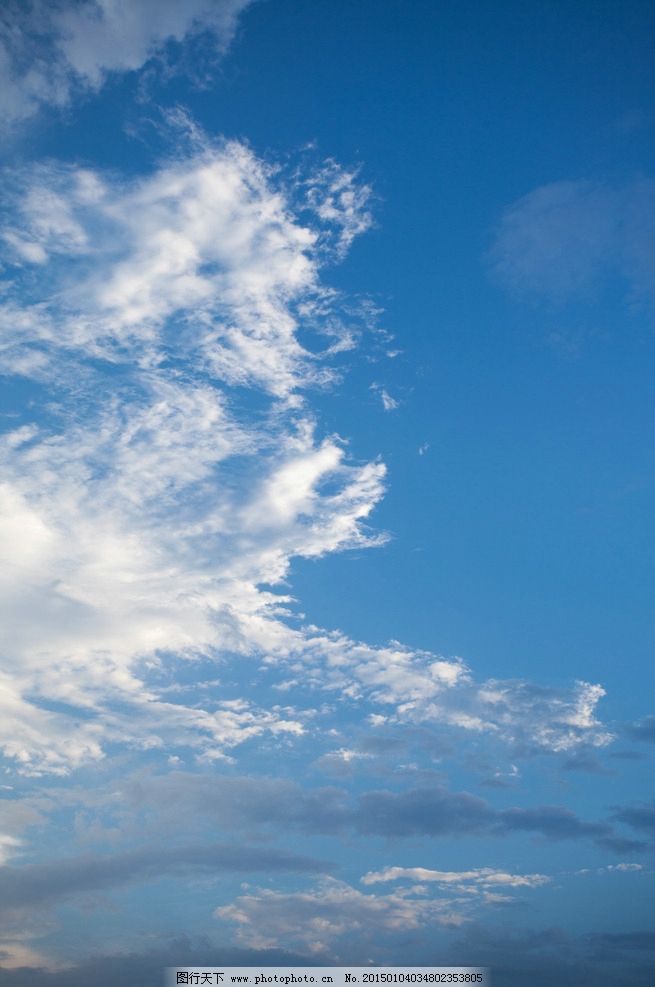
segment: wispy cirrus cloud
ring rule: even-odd
[[[149,174],[135,180],[55,163],[7,173],[7,219],[3,233],[9,279],[0,313],[4,370],[50,392],[36,415],[24,413],[1,438],[3,519],[0,540],[7,564],[0,579],[5,621],[2,748],[24,774],[65,771],[103,756],[109,743],[159,749],[186,746],[203,758],[224,758],[245,739],[298,737],[307,731],[317,693],[332,693],[366,710],[372,724],[427,724],[474,735],[485,732],[526,752],[568,751],[580,745],[604,746],[612,738],[594,716],[603,688],[586,682],[555,690],[522,682],[478,682],[464,662],[398,644],[375,647],[314,625],[299,626],[290,595],[280,590],[295,559],[384,542],[366,523],[384,491],[385,467],[381,462],[355,463],[339,436],[319,436],[307,396],[339,378],[332,362],[343,337],[349,347],[354,333],[322,273],[352,237],[369,226],[368,197],[352,171],[339,173],[334,163],[291,181],[240,143],[211,142],[180,112],[171,118],[181,148]],[[278,698],[262,704],[244,696],[163,692],[167,669],[208,658],[219,663],[255,659]]]
[[[315,442],[311,417],[303,411],[298,387],[327,379],[319,360],[298,342],[300,303],[308,319],[320,294],[318,234],[294,221],[289,206],[270,184],[270,172],[240,145],[202,151],[128,187],[109,186],[99,175],[52,166],[13,183],[14,221],[4,239],[14,259],[16,297],[5,304],[5,368],[58,386],[64,412],[58,430],[27,423],[2,438],[5,463],[3,549],[11,564],[5,572],[4,600],[15,614],[6,639],[5,750],[27,770],[61,770],[101,754],[101,737],[130,737],[130,718],[118,710],[93,718],[108,696],[141,704],[140,727],[164,717],[180,740],[203,723],[219,746],[270,729],[300,729],[298,724],[241,702],[207,713],[156,700],[134,669],[163,652],[185,655],[288,647],[278,616],[286,600],[256,588],[284,578],[292,555],[313,555],[370,541],[360,524],[382,493],[382,465],[349,466],[335,437]],[[235,419],[225,387],[253,387],[278,404],[246,422]],[[71,745],[65,716],[47,706],[52,700],[88,711]],[[30,303],[19,302],[29,291],[35,265],[43,292]],[[39,610],[39,621],[24,620],[26,610]],[[320,492],[328,480],[337,491]],[[37,702],[21,700],[27,690]]]
[[[648,177],[621,184],[583,180],[562,181],[538,187],[510,206],[502,217],[487,259],[494,277],[517,295],[558,305],[569,302],[593,303],[603,298],[607,282],[618,283],[624,306],[653,314],[655,259],[655,183]]]
[[[371,385],[370,389],[379,395],[383,408],[387,412],[395,410],[399,407],[399,401],[391,396],[386,389],[377,383]]]

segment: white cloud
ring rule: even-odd
[[[623,873],[636,873],[644,871],[644,865],[632,862],[628,863],[623,862],[617,864],[596,868],[586,868],[575,871],[575,875],[600,874]]]
[[[260,888],[238,897],[234,903],[217,908],[215,913],[218,918],[236,924],[236,937],[239,942],[254,948],[278,947],[307,950],[318,955],[343,947],[351,949],[365,942],[368,948],[379,950],[380,942],[388,942],[389,938],[434,925],[457,926],[466,921],[464,911],[468,904],[450,899],[427,900],[398,893],[385,895],[364,894],[346,883],[328,877],[317,887],[305,892],[284,893]]]
[[[21,940],[0,940],[0,969],[9,970],[19,970],[23,968],[30,967],[35,969],[51,971],[66,969],[64,965],[53,961],[52,958],[35,950]]]
[[[23,842],[16,837],[0,833],[0,866],[4,865],[19,849]]]
[[[371,384],[371,390],[372,390],[378,393],[383,406],[383,409],[388,412],[397,409],[399,406],[399,401],[392,397],[384,387],[377,383]]]
[[[336,225],[340,231],[337,242],[337,253],[343,255],[356,237],[367,230],[372,225],[372,215],[368,208],[372,195],[371,188],[359,180],[358,170],[345,170],[336,162],[331,160],[307,182],[307,202],[322,221]]]
[[[318,274],[327,241],[341,238],[341,227],[336,217],[314,229],[295,220],[293,205],[275,185],[274,171],[236,141],[216,148],[196,138],[193,152],[141,180],[124,184],[85,169],[50,166],[7,176],[14,216],[4,232],[9,264],[13,258],[16,273],[29,261],[44,266],[43,281],[51,290],[46,298],[36,298],[32,306],[11,305],[11,285],[5,307],[5,360],[39,356],[37,371],[43,366],[45,347],[73,350],[115,361],[136,361],[142,366],[159,364],[172,350],[183,350],[187,363],[231,385],[260,386],[270,393],[290,400],[297,386],[327,382],[334,376],[324,359],[340,348],[341,336],[350,347],[352,333],[333,317],[332,293],[320,285]],[[298,342],[298,328],[308,322],[327,339],[324,354],[311,353]],[[51,289],[51,278],[58,280],[56,295]]]
[[[549,882],[551,878],[541,874],[516,875],[490,868],[481,868],[474,870],[457,872],[439,871],[421,867],[401,867],[396,866],[386,868],[382,871],[369,872],[360,879],[366,885],[402,880],[419,883],[427,882],[447,886],[454,885],[462,889],[505,887],[512,888],[540,886]]]
[[[0,865],[8,859],[20,853],[25,841],[25,834],[31,828],[40,825],[45,821],[41,810],[49,803],[47,799],[35,800],[12,798],[3,795],[0,799]],[[0,786],[5,789],[11,790],[11,786]]]
[[[614,737],[596,718],[595,710],[605,691],[597,685],[579,681],[569,688],[556,689],[518,680],[479,682],[462,659],[440,657],[429,652],[414,650],[394,641],[385,647],[375,647],[348,639],[345,635],[309,627],[302,632],[285,628],[276,640],[270,639],[267,645],[277,664],[284,660],[303,690],[331,690],[352,701],[366,701],[386,708],[385,713],[373,712],[371,723],[432,725],[436,729],[462,731],[472,735],[485,734],[516,747],[524,754],[541,751],[565,752],[584,745],[604,748]]]
[[[392,643],[378,648],[311,625],[299,627],[288,620],[289,596],[279,590],[295,557],[313,558],[342,549],[380,544],[385,536],[369,532],[365,523],[385,489],[383,463],[352,464],[337,436],[318,438],[304,392],[334,378],[328,362],[339,330],[338,297],[321,283],[321,268],[344,243],[344,232],[367,227],[366,199],[344,194],[354,175],[340,182],[334,163],[308,181],[314,195],[324,181],[328,203],[315,227],[300,222],[294,209],[306,207],[307,186],[296,177],[298,201],[282,176],[238,143],[211,145],[195,127],[190,147],[152,173],[133,181],[55,164],[8,175],[5,247],[13,275],[0,310],[3,369],[47,383],[53,402],[0,437],[2,488],[0,601],[4,614],[1,745],[23,772],[62,771],[102,757],[108,741],[150,747],[189,745],[200,757],[223,757],[241,741],[257,736],[294,737],[307,729],[307,695],[319,690],[378,707],[389,722],[416,723],[491,735],[528,748],[555,750],[608,741],[593,715],[603,689],[582,683],[572,690],[546,690],[521,682],[477,683],[465,663]],[[191,690],[182,703],[161,690],[161,671],[205,656],[217,661],[254,656],[289,690],[290,706],[269,708]],[[324,353],[308,352],[299,340],[305,327],[327,338]],[[354,210],[365,209],[358,226]]]
[[[53,0],[29,0],[25,3],[10,0],[3,7],[0,26],[0,119],[11,124],[34,115],[43,105],[65,106],[75,92],[93,91],[101,87],[109,74],[137,71],[156,56],[161,56],[168,42],[181,42],[204,31],[211,34],[215,54],[223,53],[233,37],[238,16],[251,0],[151,0]]]
[[[341,950],[353,951],[370,950],[378,959],[399,940],[406,942],[407,933],[428,932],[436,927],[459,926],[471,920],[476,910],[513,901],[512,897],[501,892],[511,889],[537,887],[549,882],[545,875],[513,875],[488,868],[461,873],[439,872],[426,869],[393,867],[377,873],[371,872],[361,880],[366,885],[405,878],[413,882],[413,887],[382,894],[363,893],[342,881],[327,877],[308,891],[283,892],[266,889],[250,889],[230,904],[215,909],[215,917],[235,924],[237,941],[248,947],[298,949],[338,958]],[[429,897],[427,885],[437,883],[441,897]]]
[[[159,746],[164,725],[168,741],[189,742],[194,733],[205,735],[204,756],[220,756],[221,750],[262,732],[295,734],[304,729],[296,717],[249,705],[200,709],[166,702],[144,682],[149,668],[157,668],[163,654],[191,657],[280,647],[288,629],[278,619],[287,598],[257,588],[285,578],[293,555],[315,556],[341,548],[373,542],[360,526],[382,493],[383,465],[350,466],[337,439],[315,440],[312,421],[303,411],[297,388],[326,378],[317,358],[303,349],[296,337],[301,317],[321,329],[312,301],[320,295],[318,233],[298,223],[282,194],[272,186],[272,172],[241,145],[208,146],[132,185],[120,186],[87,171],[52,166],[12,179],[13,221],[7,249],[14,250],[16,281],[4,310],[6,368],[43,377],[60,390],[61,428],[28,423],[3,436],[0,449],[3,466],[1,547],[7,562],[0,579],[5,621],[3,749],[27,771],[59,770],[102,756],[102,738]],[[280,402],[252,424],[235,421],[224,384],[254,387]],[[32,259],[45,271],[43,296],[22,306],[24,264]],[[74,741],[67,739],[70,715],[81,717]]]

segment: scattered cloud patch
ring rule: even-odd
[[[384,895],[365,894],[342,881],[327,877],[320,885],[305,892],[285,893],[261,889],[239,896],[233,904],[216,908],[216,916],[235,925],[237,941],[252,948],[269,948],[278,947],[302,950],[317,956],[327,955],[338,956],[343,949],[369,949],[378,955],[394,941],[410,932],[437,926],[457,926],[466,920],[464,913],[469,902],[459,902],[451,898],[427,899],[397,893]]]
[[[370,388],[372,390],[378,394],[382,403],[383,409],[388,412],[395,410],[399,407],[400,402],[391,396],[383,386],[377,383],[373,383]]]
[[[369,872],[361,878],[362,883],[368,885],[401,880],[418,883],[426,882],[449,886],[454,885],[462,889],[504,887],[513,888],[542,886],[551,880],[548,876],[540,874],[517,875],[489,868],[458,872],[440,871],[422,867],[403,867],[393,866],[380,871]]]
[[[360,180],[359,170],[345,170],[335,160],[330,160],[305,183],[307,203],[323,223],[335,225],[339,231],[336,243],[336,256],[343,256],[350,247],[355,238],[368,230],[373,225],[373,217],[370,208],[372,196],[372,188]]]
[[[644,866],[641,864],[631,862],[627,863],[620,863],[597,868],[585,868],[574,872],[579,875],[594,874],[630,873],[636,873],[644,871]]]

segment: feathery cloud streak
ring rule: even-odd
[[[373,722],[425,722],[474,733],[484,731],[529,750],[568,750],[581,744],[604,745],[611,739],[593,715],[603,689],[582,682],[569,690],[551,690],[520,682],[476,682],[466,664],[394,644],[378,649],[311,625],[299,628],[289,621],[289,596],[268,589],[287,578],[292,559],[381,543],[364,524],[383,492],[385,466],[350,462],[338,436],[318,437],[306,394],[337,379],[331,356],[352,344],[354,330],[339,314],[339,296],[321,280],[321,272],[370,221],[367,189],[331,162],[295,185],[240,143],[210,144],[195,133],[191,149],[134,182],[55,162],[8,175],[9,216],[3,234],[10,279],[0,314],[4,371],[30,381],[47,416],[26,417],[1,438],[4,569],[0,596],[6,615],[2,683],[2,749],[27,774],[65,771],[104,755],[108,742],[150,747],[189,746],[203,757],[220,758],[242,741],[262,735],[290,737],[304,733],[317,690],[337,692],[369,711]],[[208,657],[221,661],[252,656],[274,673],[290,705],[258,704],[241,696],[177,700],[161,691],[162,677],[172,663]],[[324,348],[303,343],[308,331]]]
[[[539,187],[510,206],[504,213],[488,258],[493,274],[504,284],[518,294],[533,298],[544,298],[557,304],[579,299],[587,302],[602,294],[604,282],[618,275],[625,303],[634,309],[645,309],[652,318],[655,299],[653,291],[653,275],[655,271],[655,184],[649,177],[619,185],[586,181],[561,181]]]

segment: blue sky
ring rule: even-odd
[[[652,370],[655,357],[655,74],[652,67],[653,12],[646,3],[449,3],[325,0],[62,1],[5,3],[0,21],[0,107],[3,139],[0,601],[3,609],[0,678],[0,984],[160,983],[163,966],[189,963],[476,964],[491,966],[495,985],[653,982],[653,753]]]

